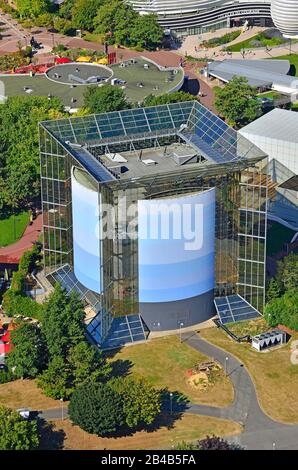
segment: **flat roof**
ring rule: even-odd
[[[222,61],[215,61],[208,64],[208,70],[209,74],[226,82],[230,81],[235,76],[240,76],[245,77],[251,86],[262,87],[269,87],[277,85],[295,90],[293,83],[293,77],[287,75],[290,69],[290,62],[287,60],[254,60],[244,59],[240,60],[230,59],[226,59]]]
[[[210,165],[229,164],[235,164],[253,159],[259,160],[265,157],[265,153],[197,101],[182,102],[144,108],[136,108],[108,113],[43,122],[40,124],[68,150],[97,181],[108,182],[117,179],[128,179],[156,175],[162,173],[181,172],[192,169],[201,169],[202,163]],[[113,153],[118,155],[114,162],[112,157]],[[119,155],[127,162],[119,162]],[[167,149],[164,139],[168,141]],[[143,160],[154,160],[147,162]]]
[[[275,108],[241,129],[240,133],[244,135],[252,135],[292,143],[298,143],[298,113],[293,111],[283,109]]]

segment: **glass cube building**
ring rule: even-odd
[[[261,311],[264,303],[267,196],[268,177],[264,171],[266,164],[266,154],[199,103],[194,101],[44,122],[40,123],[40,142],[45,274],[52,284],[58,281],[69,291],[75,289],[93,312],[87,330],[91,338],[103,348],[113,348],[132,341],[144,340],[150,332],[175,330],[196,325],[212,317],[217,312],[228,321],[253,317]]]

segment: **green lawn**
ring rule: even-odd
[[[255,49],[259,47],[267,47],[265,46],[272,47],[277,46],[288,42],[287,40],[280,38],[274,38],[270,39],[265,37],[263,33],[260,33],[246,40],[240,42],[236,44],[229,46],[227,49],[232,52],[239,52],[243,49]],[[256,45],[255,41],[259,41],[259,45]]]
[[[29,222],[29,211],[24,211],[19,213],[14,216],[12,215],[5,219],[0,219],[0,247],[7,246],[15,242],[20,239],[24,232],[26,227]]]
[[[267,256],[271,256],[281,251],[284,243],[289,243],[296,232],[282,225],[277,222],[271,222],[268,226],[267,237]]]
[[[180,342],[178,336],[167,336],[160,338],[151,340],[146,343],[123,348],[118,352],[114,352],[108,353],[109,359],[115,367],[114,373],[118,370],[123,373],[123,369],[127,365],[128,372],[138,377],[144,377],[154,386],[161,389],[167,388],[170,391],[179,393],[187,397],[192,403],[196,403],[217,406],[228,406],[233,401],[233,389],[230,381],[226,378],[222,369],[219,370],[207,390],[203,390],[192,387],[188,382],[187,370],[193,368],[197,363],[208,360],[207,357],[185,344]]]
[[[273,60],[288,60],[290,61],[291,67],[290,74],[294,76],[298,76],[298,54],[292,54],[290,55],[286,55],[270,58]]]

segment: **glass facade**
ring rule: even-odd
[[[97,322],[101,337],[105,338],[114,317],[139,313],[138,232],[137,213],[128,211],[129,207],[137,206],[138,200],[177,197],[215,188],[216,200],[215,231],[215,277],[214,296],[223,296],[238,293],[260,311],[264,302],[265,266],[267,177],[263,171],[265,155],[210,112],[197,103],[189,102],[152,108],[131,110],[103,115],[46,122],[40,125],[40,143],[45,273],[53,284],[57,279],[56,273],[67,272],[68,277],[73,276],[73,236],[71,175],[73,167],[86,171],[71,150],[69,141],[78,144],[87,144],[90,157],[101,164],[101,157],[107,153],[126,152],[133,146],[133,153],[144,149],[162,149],[174,142],[189,142],[195,137],[193,144],[196,151],[201,146],[205,156],[196,164],[180,166],[180,171],[156,171],[154,175],[142,175],[136,178],[113,178],[109,181],[99,181],[89,175],[98,193],[98,208],[103,207],[103,212],[99,211],[98,219],[105,233],[110,232],[110,236],[98,237],[100,260],[100,284],[97,295],[86,288],[82,297],[87,300],[91,296],[99,316]],[[123,211],[126,216],[124,224],[121,215]],[[217,161],[221,153],[223,162]],[[206,154],[210,151],[210,161]],[[116,222],[112,225],[111,218]]]

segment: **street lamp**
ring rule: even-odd
[[[180,343],[182,343],[182,331],[181,330],[184,325],[184,323],[182,322],[180,322]]]
[[[64,415],[63,402],[63,398],[60,398],[61,404],[62,419],[63,420],[64,419]]]
[[[225,357],[225,375],[227,375],[228,363],[229,357]]]
[[[170,395],[170,415],[172,415],[173,411],[172,400],[173,402],[173,394],[171,391],[169,395]]]

